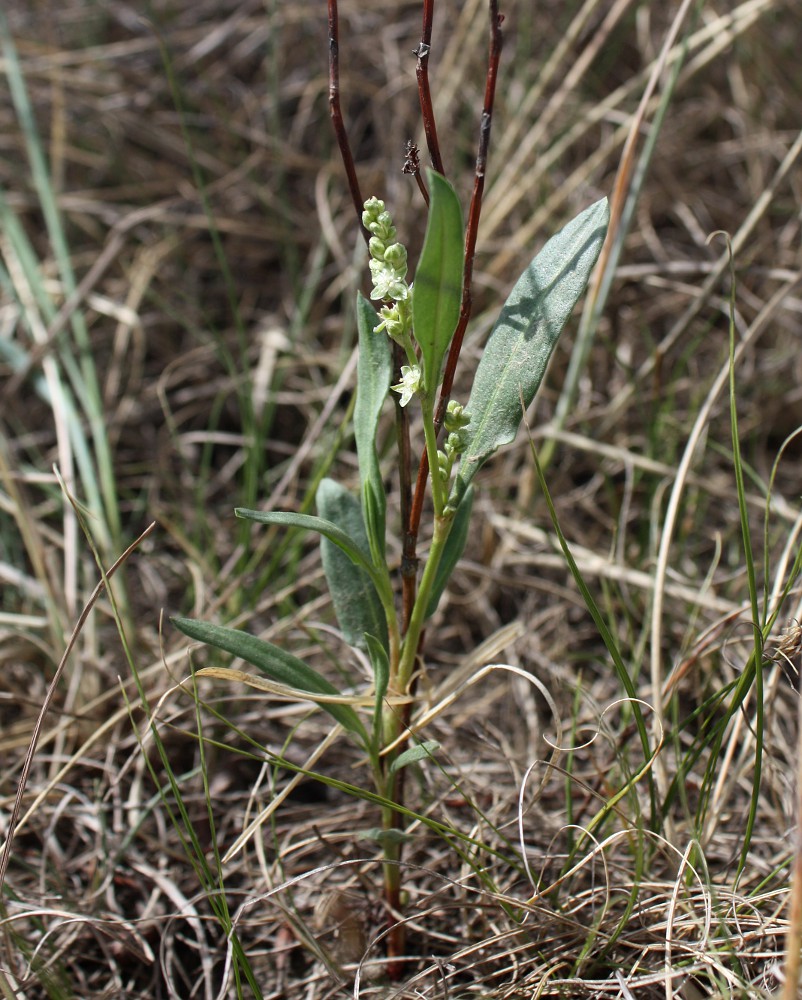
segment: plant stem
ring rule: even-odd
[[[370,235],[361,222],[364,201],[362,197],[353,157],[340,106],[339,79],[339,46],[338,9],[337,0],[328,0],[329,66],[329,110],[348,181],[349,188],[356,213],[366,244]]]
[[[405,925],[396,918],[401,911],[401,839],[392,835],[400,828],[402,820],[398,806],[403,804],[404,771],[390,772],[402,748],[401,744],[384,758],[384,793],[386,800],[393,805],[382,807],[382,827],[386,837],[382,846],[385,897],[388,923],[387,953],[388,959],[387,974],[392,981],[401,977],[401,967],[397,960],[405,951]],[[453,520],[453,515],[436,516],[432,543],[405,636],[401,646],[401,657],[396,668],[394,661],[391,676],[390,689],[406,695],[412,690],[414,675],[429,599]],[[400,712],[388,708],[383,725],[385,744],[394,743],[408,724],[411,705],[405,705]]]
[[[453,521],[453,514],[435,516],[433,537],[407,632],[403,639],[397,679],[398,690],[402,693],[407,693],[413,673],[418,651],[419,639],[424,626],[430,596],[445,546]]]
[[[426,451],[429,466],[432,470],[431,481],[432,500],[436,519],[442,516],[444,505],[444,493],[439,471],[437,440],[437,431],[435,427],[433,416],[433,408],[431,400],[424,393],[421,397],[421,403]]]
[[[398,915],[401,911],[401,840],[392,836],[397,829],[400,818],[398,811],[392,806],[382,807],[382,828],[386,838],[382,845],[385,901],[387,909],[388,935],[387,941],[388,975],[393,980],[400,978],[400,967],[397,961],[405,951],[405,924],[398,919]],[[385,795],[390,801],[394,801],[398,774],[389,775],[385,789]]]
[[[459,318],[446,361],[435,418],[435,429],[439,433],[450,396],[457,364],[464,336],[472,310],[472,274],[482,202],[497,77],[503,40],[501,25],[504,16],[499,13],[497,0],[490,0],[490,39],[485,91],[482,111],[473,190],[466,229],[462,300]],[[411,513],[410,530],[412,541],[409,557],[414,560],[415,554],[415,543],[419,529],[430,459],[427,451],[422,455],[417,477]]]
[[[428,58],[430,53],[434,12],[434,0],[424,0],[421,41],[415,52],[417,58],[416,73],[423,124],[432,165],[439,174],[446,175],[440,150],[428,77]]]

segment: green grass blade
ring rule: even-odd
[[[729,343],[729,397],[734,471],[751,609],[754,650],[753,655],[755,690],[755,754],[752,791],[738,868],[738,876],[744,870],[748,859],[760,796],[762,768],[764,725],[763,687],[764,637],[761,622],[754,557],[752,547],[743,465],[741,457],[738,423],[735,372],[735,352],[736,346],[735,309],[736,280],[731,246],[728,236],[727,241],[730,254]]]
[[[77,286],[69,247],[44,152],[16,50],[5,15],[0,10],[0,39],[10,93],[25,142],[31,176],[45,223],[49,240],[57,265],[65,298],[74,293]],[[104,505],[94,510],[95,515],[102,514],[102,522],[110,538],[102,537],[103,547],[107,548],[110,542],[117,547],[121,541],[121,526],[113,461],[108,436],[103,401],[91,341],[85,319],[80,310],[75,310],[69,319],[78,363],[70,356],[76,399],[85,412],[89,424],[94,451],[95,465],[94,476],[99,482]],[[45,295],[37,266],[32,278],[40,296]],[[81,474],[85,490],[89,481],[86,474]]]
[[[656,790],[652,769],[648,765],[654,754],[649,742],[649,736],[642,709],[635,686],[623,660],[618,645],[582,576],[561,529],[557,515],[534,444],[530,438],[530,447],[539,483],[545,499],[551,520],[566,562],[612,660],[616,674],[630,702],[641,746],[648,784],[651,806],[651,824],[653,829],[657,829],[659,825]]]

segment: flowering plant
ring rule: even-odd
[[[318,517],[297,513],[236,509],[236,516],[261,523],[306,529],[319,533],[322,563],[343,640],[369,657],[373,673],[372,691],[350,696],[309,665],[277,645],[235,629],[204,621],[173,617],[173,624],[189,637],[225,651],[253,665],[269,679],[268,689],[317,703],[365,752],[382,817],[381,844],[384,861],[385,892],[392,923],[401,910],[401,846],[406,835],[402,772],[407,764],[433,754],[437,746],[419,738],[409,747],[416,698],[415,679],[422,654],[424,627],[434,613],[465,546],[472,509],[474,476],[497,449],[511,442],[540,384],[557,339],[587,283],[606,234],[608,211],[606,198],[589,207],[548,241],[517,281],[490,334],[465,405],[449,398],[466,318],[476,225],[464,232],[461,205],[452,185],[440,172],[429,170],[425,187],[428,206],[427,230],[412,284],[407,282],[408,256],[384,202],[374,197],[362,202],[361,221],[368,239],[371,296],[356,295],[359,348],[354,428],[360,485],[358,496],[331,479],[323,479],[316,494]],[[386,556],[387,492],[375,442],[387,392],[397,393],[404,433],[408,433],[407,409],[416,404],[424,432],[415,503],[401,510],[404,557],[401,568],[401,601],[396,602],[396,569]],[[424,491],[428,485],[433,513],[431,542],[424,559],[419,560],[415,548]],[[398,922],[390,932],[388,952],[399,956],[404,941]],[[399,453],[402,482],[405,464]]]

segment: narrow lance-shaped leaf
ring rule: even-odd
[[[198,620],[174,616],[171,621],[182,632],[190,638],[230,653],[257,668],[273,680],[304,693],[314,702],[314,695],[340,695],[339,691],[325,678],[301,660],[272,643],[236,629]],[[367,733],[356,712],[348,705],[319,703],[321,707],[346,729],[359,737],[367,746]]]
[[[385,517],[386,501],[375,443],[378,424],[382,406],[387,394],[392,372],[392,351],[389,338],[383,332],[375,333],[374,329],[378,322],[378,316],[370,301],[358,292],[357,299],[357,318],[359,345],[359,356],[357,374],[357,393],[354,414],[354,427],[363,502],[363,513],[371,555],[376,565],[384,561],[385,541]]]
[[[351,645],[368,651],[365,633],[371,633],[387,646],[387,631],[384,611],[371,578],[362,566],[353,562],[340,546],[324,535],[321,539],[321,557],[337,619],[346,641]],[[351,493],[333,480],[324,478],[318,487],[316,499],[319,512],[325,520],[337,525],[363,550],[368,544],[360,503]]]
[[[522,418],[522,405],[527,408],[537,392],[556,341],[586,286],[606,235],[609,213],[606,197],[589,207],[548,241],[516,283],[490,335],[475,375],[472,391],[466,409],[472,417],[467,430],[467,444],[449,502],[457,507],[477,471],[499,447],[513,440]]]
[[[459,200],[453,188],[446,179],[432,170],[427,170],[430,198],[429,212],[424,244],[414,278],[412,308],[414,333],[421,350],[424,389],[432,398],[439,381],[442,364],[458,321],[461,301],[464,258],[462,216]]]
[[[261,511],[235,507],[235,515],[241,518],[267,524],[277,524],[289,527],[296,527],[314,531],[330,539],[348,556],[351,561],[365,568],[378,592],[386,581],[374,567],[364,544],[358,544],[350,535],[337,525],[320,517],[284,511]]]

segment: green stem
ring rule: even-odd
[[[453,514],[446,516],[435,516],[433,537],[410,620],[408,629],[401,646],[401,655],[396,682],[399,693],[407,692],[414,669],[420,636],[424,626],[429,599],[453,520]]]
[[[435,522],[442,517],[445,504],[443,485],[440,478],[436,432],[434,424],[434,414],[432,401],[422,392],[420,396],[427,456],[428,456]]]
[[[402,346],[405,352],[408,363],[410,367],[416,367],[419,363],[413,342],[408,332],[403,338]]]

